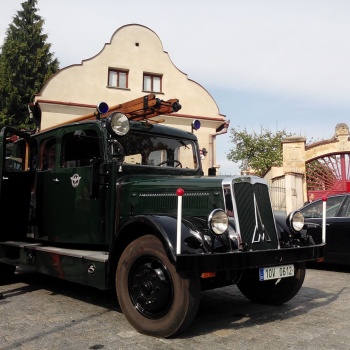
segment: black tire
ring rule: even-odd
[[[245,269],[241,278],[237,285],[242,294],[253,302],[270,305],[280,305],[292,299],[299,291],[304,281],[306,269],[305,263],[294,263],[295,275],[291,277],[284,278],[277,280],[259,281],[259,269]]]
[[[1,263],[0,264],[0,284],[4,284],[10,282],[14,275],[16,268],[17,267],[12,265]]]
[[[131,325],[140,333],[165,338],[176,335],[188,327],[197,313],[200,301],[200,283],[198,275],[178,273],[169,260],[162,244],[155,236],[147,235],[137,239],[127,246],[120,259],[116,270],[116,288],[119,304],[125,316]]]

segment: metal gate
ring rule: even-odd
[[[286,211],[286,194],[285,179],[284,175],[283,177],[275,178],[269,181],[269,189],[272,205],[273,210],[276,211]]]
[[[316,199],[335,194],[350,192],[350,153],[340,153],[336,154],[324,155],[318,158],[312,160],[306,163],[306,179],[308,195],[313,193]]]

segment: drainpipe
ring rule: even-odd
[[[209,168],[213,168],[214,166],[214,138],[216,138],[216,136],[221,135],[227,133],[230,122],[229,120],[227,121],[225,121],[220,127],[216,129],[216,133],[212,134],[209,134]]]

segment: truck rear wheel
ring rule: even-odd
[[[12,265],[1,263],[0,264],[0,284],[9,282],[14,275],[16,268],[17,267]]]
[[[200,283],[198,275],[177,273],[175,268],[168,258],[160,240],[151,235],[146,235],[135,240],[127,246],[119,261],[116,273],[116,288],[119,304],[126,318],[135,329],[141,333],[161,337],[168,337],[176,335],[185,329],[193,320],[198,310],[200,299]]]
[[[295,273],[293,277],[289,277],[276,280],[260,281],[259,278],[259,269],[248,269],[244,270],[241,278],[237,285],[242,294],[253,302],[258,303],[272,305],[280,305],[292,299],[299,291],[304,281],[306,268],[304,263],[295,263],[294,265]]]

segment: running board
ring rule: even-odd
[[[34,243],[10,241],[0,242],[0,262],[18,266],[24,270],[40,273],[104,290],[108,289],[108,252],[104,251],[79,250],[45,246],[40,243]]]

